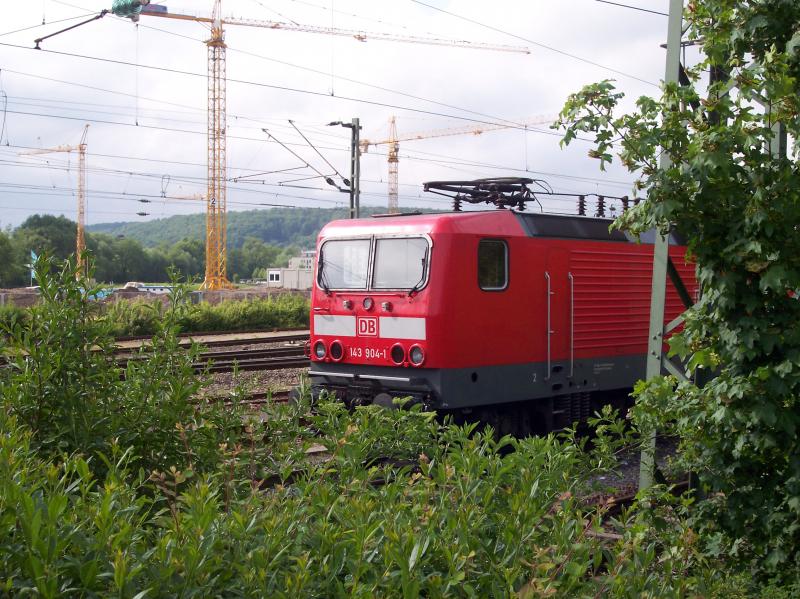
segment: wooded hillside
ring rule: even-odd
[[[329,221],[348,217],[346,209],[325,209],[321,208],[293,209],[276,208],[269,210],[256,210],[228,212],[228,243],[230,248],[241,248],[247,238],[255,238],[270,244],[284,246],[313,247],[319,230]],[[144,222],[103,223],[89,227],[89,232],[104,233],[114,236],[123,235],[127,238],[139,241],[144,247],[154,247],[164,243],[173,244],[185,238],[204,239],[205,233],[205,214],[180,215]],[[362,207],[362,215],[368,215],[385,212],[384,207]]]

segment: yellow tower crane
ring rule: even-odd
[[[78,172],[77,199],[77,221],[76,244],[76,262],[79,272],[85,274],[84,251],[85,253],[85,209],[86,187],[86,153],[87,145],[86,141],[89,125],[86,123],[79,145],[61,145],[54,148],[50,148],[31,150],[19,153],[22,155],[31,155],[64,152],[69,153],[77,151],[79,159]]]
[[[226,94],[224,25],[236,25],[350,37],[360,41],[379,40],[520,53],[529,53],[528,49],[524,47],[381,33],[271,21],[225,17],[221,17],[221,0],[214,0],[212,18],[187,14],[170,13],[164,5],[151,5],[149,0],[114,0],[111,13],[137,20],[141,15],[209,23],[211,27],[211,36],[207,42],[208,54],[208,190],[206,198],[206,271],[203,287],[210,290],[230,287],[226,274]]]
[[[388,182],[389,186],[388,205],[388,213],[395,213],[399,211],[398,192],[399,182],[398,184],[399,143],[396,126],[396,119],[393,115],[390,120],[389,133],[388,162]],[[364,145],[362,141],[362,147],[368,148],[368,145]]]
[[[389,123],[389,135],[387,139],[376,141],[364,139],[360,142],[360,149],[361,153],[367,153],[370,146],[388,145],[388,213],[398,213],[398,182],[399,142],[469,134],[474,135],[479,135],[485,132],[511,128],[525,127],[552,123],[558,118],[554,115],[540,115],[527,119],[523,119],[517,122],[500,123],[449,128],[406,134],[398,136],[396,126],[396,116],[391,116]]]

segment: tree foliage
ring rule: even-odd
[[[658,379],[639,388],[640,418],[654,418],[661,427],[674,425],[682,437],[685,459],[698,474],[710,498],[701,509],[709,550],[726,551],[764,573],[796,578],[800,566],[800,305],[796,293],[800,284],[800,172],[797,145],[788,156],[772,154],[776,123],[783,123],[791,140],[800,137],[800,4],[794,0],[696,0],[689,3],[685,16],[689,36],[701,46],[705,59],[687,71],[693,86],[666,85],[660,99],[638,98],[634,113],[617,115],[621,95],[609,80],[588,86],[570,97],[560,117],[567,144],[581,133],[595,136],[591,153],[604,166],[616,154],[630,171],[638,174],[637,189],[646,191],[648,200],[622,216],[616,225],[636,231],[674,226],[688,237],[703,297],[688,314],[685,331],[672,341],[672,351],[688,359],[690,370],[714,371],[715,378],[703,386]],[[700,91],[702,76],[713,67],[725,75]],[[670,167],[658,168],[662,155],[669,158]]]
[[[129,281],[166,281],[169,267],[175,268],[185,278],[203,278],[205,270],[204,214],[192,214],[136,223],[110,223],[93,225],[86,231],[86,247],[93,253],[98,281],[122,283]],[[285,267],[291,257],[298,255],[300,249],[314,248],[319,230],[331,220],[348,217],[344,209],[275,209],[232,212],[228,215],[228,241],[227,256],[228,278],[233,281],[252,278],[264,278],[269,267]],[[45,252],[54,257],[64,259],[75,251],[75,223],[62,216],[33,215],[14,230],[0,233],[0,287],[28,285],[30,251]],[[382,212],[386,209],[372,206],[361,209],[364,216]]]
[[[230,249],[241,248],[250,237],[272,245],[287,246],[314,247],[318,231],[331,220],[347,218],[347,211],[343,208],[310,208],[306,209],[277,208],[266,210],[232,211],[228,213],[228,243]],[[202,240],[205,234],[205,216],[201,214],[178,215],[146,222],[109,223],[93,225],[88,230],[114,236],[121,235],[139,241],[146,247],[155,247],[163,243],[172,244],[186,238]],[[385,212],[385,207],[362,207],[362,215]]]
[[[144,247],[138,239],[98,232],[86,234],[86,247],[94,258],[96,279],[110,283],[123,283],[129,281],[165,281],[169,279],[169,269],[173,268],[186,278],[202,278],[205,271],[205,244],[202,238],[182,237],[172,243],[164,241],[153,247]],[[76,224],[63,216],[33,215],[13,231],[0,231],[0,288],[29,285],[30,251],[39,255],[45,253],[61,260],[75,253]],[[250,278],[270,267],[286,266],[290,257],[298,254],[297,246],[281,246],[267,243],[256,237],[247,237],[240,248],[228,248],[228,274],[230,279]]]

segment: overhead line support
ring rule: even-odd
[[[339,121],[328,123],[328,126],[334,126],[339,125],[351,130],[351,176],[349,182],[349,191],[350,195],[349,204],[349,211],[348,215],[350,219],[360,218],[360,157],[361,153],[360,138],[360,133],[361,127],[359,118],[353,118],[350,124]]]
[[[65,32],[76,28],[102,18],[110,11],[104,8],[100,13],[91,18],[58,31],[34,40],[35,45],[35,49],[40,49],[40,43],[45,40]]]
[[[663,362],[664,324],[664,317],[666,294],[666,282],[668,266],[669,230],[664,233],[660,232],[656,223],[653,259],[649,332],[646,365],[646,379],[648,380],[661,375]],[[666,65],[665,72],[665,85],[679,81],[681,40],[682,33],[681,26],[682,22],[683,0],[670,0],[668,24]],[[639,490],[652,486],[654,479],[656,443],[656,432],[652,431],[643,442],[640,461]],[[662,152],[659,167],[663,170],[669,169],[672,163],[667,153]]]

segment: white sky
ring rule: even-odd
[[[664,68],[667,17],[586,0],[423,0],[431,5],[532,41],[526,42],[421,5],[411,0],[223,0],[223,15],[321,26],[528,47],[531,54],[523,54],[379,41],[361,42],[345,37],[235,26],[226,27],[228,86],[228,177],[248,176],[265,184],[228,183],[228,210],[252,209],[259,203],[308,207],[346,206],[348,198],[316,178],[292,184],[316,189],[294,188],[280,182],[315,175],[307,168],[261,176],[253,174],[301,166],[302,162],[265,136],[264,127],[326,175],[332,171],[287,123],[291,118],[342,175],[349,177],[349,130],[325,124],[360,117],[365,139],[386,139],[390,115],[396,115],[399,135],[470,125],[469,119],[519,121],[558,112],[568,94],[589,83],[612,77],[631,102],[641,94],[657,95]],[[27,149],[77,144],[88,121],[88,223],[142,220],[205,210],[202,200],[161,199],[162,191],[168,196],[204,194],[206,173],[207,27],[198,23],[143,16],[138,26],[112,15],[42,42],[43,51],[32,50],[33,40],[81,20],[57,21],[110,9],[111,0],[29,0],[6,3],[0,34],[0,127],[0,226],[17,225],[33,213],[54,213],[76,218],[77,153],[19,155]],[[400,143],[400,206],[447,207],[446,202],[421,192],[422,181],[505,176],[528,176],[546,179],[555,191],[628,195],[633,177],[616,166],[604,174],[586,154],[589,144],[579,142],[561,151],[558,136],[517,130],[499,130],[477,135],[461,135]],[[387,180],[386,146],[380,146],[362,157],[362,205],[386,205]],[[165,3],[171,12],[210,16],[213,0],[181,0]],[[668,10],[667,0],[632,0],[624,2],[664,13]],[[553,51],[545,45],[640,78],[650,84]],[[547,203],[549,209],[573,210],[574,199]],[[66,54],[95,57],[129,64],[84,59]],[[283,90],[277,87],[301,89],[312,93]],[[146,67],[189,72],[195,76]]]

